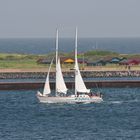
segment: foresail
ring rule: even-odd
[[[82,93],[89,93],[90,91],[90,89],[87,89],[81,75],[78,65],[77,61],[75,65],[75,71],[76,69],[75,75],[76,76],[75,79],[76,84],[75,82],[76,86],[76,91]]]
[[[60,64],[60,59],[59,57],[56,65],[56,92],[63,93],[65,93],[66,95],[67,91],[67,90],[64,80],[62,73],[62,72]]]
[[[43,94],[44,95],[50,94],[51,92],[49,80],[49,77],[51,66],[53,62],[53,60],[52,60],[49,68],[47,76],[44,87]]]

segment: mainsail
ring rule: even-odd
[[[43,94],[44,95],[50,94],[51,92],[50,88],[49,77],[50,71],[53,61],[53,59],[52,59],[48,72],[47,76],[44,87]]]
[[[75,94],[78,94],[76,92],[87,93],[91,92],[90,91],[90,89],[87,89],[81,75],[78,64],[77,55],[77,27],[76,29],[76,33],[75,46]]]
[[[67,90],[64,80],[62,73],[62,72],[60,64],[60,59],[59,57],[56,65],[56,92],[63,93],[65,93],[66,95],[67,91]]]
[[[60,64],[60,58],[58,58],[58,29],[56,32],[56,96],[58,92],[59,93],[65,93],[66,95],[67,91],[67,90],[64,80],[62,73],[62,72]]]

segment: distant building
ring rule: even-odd
[[[110,63],[117,64],[121,61],[121,59],[117,57],[115,57],[111,59],[110,62]]]
[[[74,62],[74,60],[70,58],[67,59],[63,61],[65,62],[62,63],[67,64],[73,64]]]
[[[83,63],[87,64],[87,60],[88,59],[78,58],[78,63],[83,64]]]
[[[44,58],[40,58],[42,59],[38,59],[37,62],[39,64],[50,64],[51,62],[51,60]]]
[[[119,63],[121,65],[139,65],[140,63],[140,59],[127,59],[129,60],[124,60]]]
[[[107,62],[103,60],[99,60],[95,62],[87,62],[87,66],[103,66],[107,64]]]
[[[61,61],[62,63],[67,64],[74,64],[75,62],[75,58],[62,58]],[[83,63],[86,64],[87,63],[87,59],[84,59],[78,58],[78,63],[83,64]]]

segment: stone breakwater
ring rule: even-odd
[[[87,78],[104,77],[140,77],[140,71],[81,71],[82,77]],[[43,79],[47,76],[47,72],[11,72],[13,73],[7,72],[9,73],[5,72],[1,72],[0,75],[0,79]],[[70,71],[66,72],[63,72],[64,77],[70,78],[68,77],[74,77],[74,71]],[[55,77],[55,73],[53,72],[51,72],[50,75],[51,78],[54,78]]]

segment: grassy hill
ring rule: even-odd
[[[47,66],[45,65],[36,63],[38,59],[44,58],[48,59],[52,59],[55,55],[55,53],[51,53],[46,55],[36,55],[28,54],[30,55],[22,54],[9,54],[1,53],[0,56],[0,66],[1,70],[3,68],[42,68]],[[120,54],[113,52],[107,51],[98,50],[94,51],[89,51],[83,54],[78,54],[78,58],[83,58],[83,57],[90,61],[92,61],[104,59],[108,58],[117,57],[122,58],[120,57],[131,58],[140,58],[140,54]],[[60,51],[59,56],[62,57],[70,57],[74,58],[74,53],[61,53]]]

